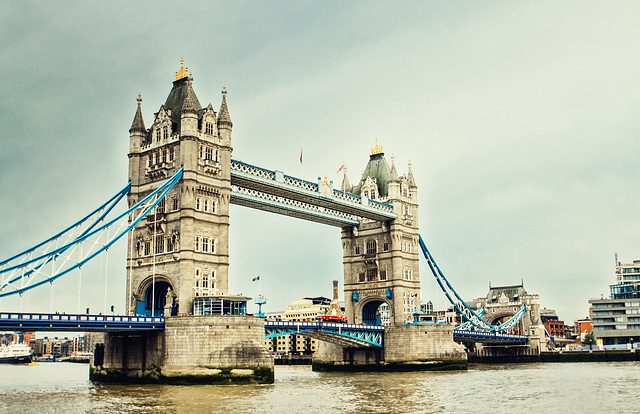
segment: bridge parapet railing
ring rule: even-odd
[[[151,323],[164,323],[164,318],[162,317],[139,316],[127,315],[97,315],[75,314],[66,314],[62,313],[50,314],[31,313],[11,312],[0,312],[0,319],[35,321],[63,321],[92,322],[103,322],[142,323],[146,322]]]
[[[384,332],[384,326],[374,325],[366,325],[348,324],[338,323],[316,322],[279,321],[268,321],[264,323],[268,327],[294,327],[318,329],[319,328],[330,328],[350,330],[358,330],[375,331]]]

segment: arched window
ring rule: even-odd
[[[375,240],[371,239],[370,239],[366,241],[366,254],[375,254],[377,251],[377,244]]]

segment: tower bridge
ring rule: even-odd
[[[143,120],[141,95],[129,133],[129,184],[113,198],[65,231],[0,264],[0,296],[23,293],[81,268],[83,264],[105,251],[121,237],[127,236],[127,274],[125,298],[128,317],[143,317],[141,325],[131,325],[129,335],[121,321],[100,315],[77,316],[69,324],[50,313],[46,317],[34,315],[0,318],[0,325],[56,329],[76,325],[106,332],[99,366],[92,367],[92,379],[125,380],[131,377],[169,380],[194,375],[215,378],[234,367],[250,368],[254,374],[273,368],[273,360],[264,347],[264,334],[275,336],[293,332],[313,336],[335,344],[323,346],[314,358],[326,367],[347,361],[357,364],[430,360],[458,364],[467,359],[461,347],[453,342],[454,337],[461,340],[526,342],[523,335],[507,338],[508,332],[524,320],[535,321],[534,298],[523,304],[510,315],[504,309],[497,315],[510,317],[488,321],[461,300],[433,259],[419,233],[417,187],[410,164],[405,175],[399,174],[393,157],[390,166],[377,142],[359,181],[353,187],[345,174],[339,189],[325,178],[311,182],[233,159],[231,142],[232,124],[224,87],[218,112],[209,104],[203,108],[194,91],[191,76],[181,63],[165,103],[160,106],[148,128]],[[230,203],[339,227],[343,251],[345,310],[350,326],[309,325],[297,326],[265,324],[264,319],[246,315],[245,299],[231,295],[228,290]],[[420,299],[419,256],[421,251],[444,294],[469,323],[456,332],[448,326],[410,324]],[[376,314],[383,303],[390,309],[390,327],[376,327]],[[115,204],[126,196],[129,207],[125,213],[111,219]],[[217,316],[203,310],[216,302],[222,311]],[[253,379],[269,382],[273,372],[265,378],[259,375]],[[145,328],[145,318],[150,318],[153,329]],[[93,246],[88,253],[82,248],[87,245]],[[359,354],[359,347],[369,350]]]

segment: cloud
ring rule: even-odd
[[[399,7],[377,2],[357,3],[199,3],[186,8],[169,2],[48,4],[6,5],[0,20],[1,137],[0,212],[9,219],[0,223],[0,251],[5,258],[69,224],[117,191],[127,181],[128,132],[139,92],[147,126],[166,97],[181,56],[195,77],[194,88],[201,102],[219,107],[222,85],[228,88],[235,158],[313,180],[326,174],[340,185],[336,169],[345,163],[352,184],[359,178],[376,137],[403,174],[410,160],[419,189],[421,231],[437,260],[463,298],[485,296],[488,284],[516,284],[523,278],[528,291],[540,294],[542,306],[556,309],[567,322],[587,315],[587,299],[606,292],[614,280],[612,255],[617,251],[624,263],[636,258],[638,244],[635,184],[639,181],[632,154],[637,152],[638,64],[636,3],[441,4],[415,3]],[[233,206],[231,220],[230,288],[253,296],[257,287],[249,282],[258,273],[264,276],[262,288],[269,301],[267,311],[280,309],[301,296],[331,295],[331,279],[343,280],[339,230]],[[115,247],[109,258],[108,303],[123,305],[125,247]],[[67,303],[74,312],[77,289],[72,279],[55,291],[56,304]],[[32,293],[30,306],[48,310],[50,292]],[[422,289],[436,295],[426,266],[421,265]],[[83,289],[99,292],[104,283],[88,277]],[[82,296],[81,308],[101,302]],[[298,162],[300,146],[305,152],[304,172]],[[20,304],[4,300],[2,309]]]

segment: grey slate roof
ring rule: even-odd
[[[186,77],[173,82],[173,87],[168,96],[164,104],[164,109],[170,109],[172,121],[177,124],[180,124],[180,114],[181,112],[190,88],[191,89],[189,102],[188,103],[189,107],[195,106],[196,111],[200,112],[202,108],[190,84],[189,78]]]
[[[361,195],[362,186],[367,177],[373,177],[377,179],[378,189],[380,196],[384,197],[388,197],[388,182],[390,174],[390,168],[384,156],[384,152],[376,154],[370,155],[370,159],[363,173],[359,183],[354,189],[353,194],[357,195]]]

